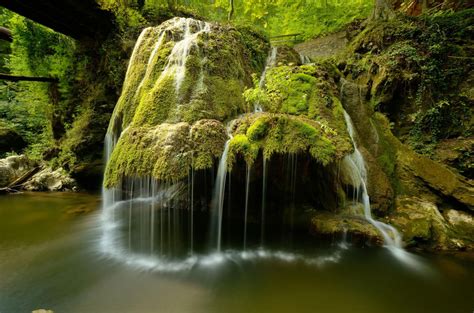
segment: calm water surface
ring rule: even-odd
[[[428,255],[419,256],[424,266],[423,271],[411,269],[393,258],[384,248],[352,248],[341,250],[337,246],[324,248],[316,243],[303,250],[305,258],[318,261],[311,264],[302,259],[292,261],[281,259],[235,259],[208,266],[196,266],[190,270],[167,273],[142,269],[105,257],[99,250],[102,231],[100,224],[100,200],[98,196],[82,194],[50,194],[43,193],[0,196],[0,313],[30,312],[34,309],[45,308],[60,312],[125,312],[196,313],[269,312],[273,313],[286,312],[359,312],[363,313],[420,312],[445,313],[474,312],[474,257],[467,255],[460,257]],[[93,213],[82,213],[89,210]]]

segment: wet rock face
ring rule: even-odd
[[[382,237],[375,227],[362,217],[350,214],[335,214],[327,212],[319,212],[311,220],[310,230],[312,234],[324,237],[337,238],[342,238],[345,233],[346,233],[352,242],[363,245],[369,243],[379,245],[383,245],[383,239]]]
[[[437,146],[434,152],[434,158],[442,163],[451,167],[455,169],[462,175],[469,179],[474,179],[474,136],[469,138],[464,138],[448,139],[440,141]]]
[[[447,210],[442,214],[437,205],[427,200],[415,197],[399,196],[396,200],[395,209],[389,217],[390,221],[403,235],[404,242],[409,246],[419,246],[432,249],[449,250],[470,249],[474,249],[474,217],[469,213],[451,209]]]
[[[412,189],[416,189],[416,180],[419,180],[418,184],[421,183],[430,189],[435,190],[440,193],[445,197],[452,197],[461,205],[465,206],[471,210],[474,210],[474,186],[472,182],[457,174],[436,162],[431,160],[426,157],[421,156],[405,148],[403,152],[399,154],[400,170],[404,172],[403,182],[408,186],[411,185]]]
[[[54,170],[50,168],[46,168],[33,176],[29,181],[24,184],[24,189],[30,191],[70,191],[76,189],[76,184],[74,180],[61,168]]]
[[[8,186],[10,184],[22,175],[29,171],[34,166],[34,162],[30,161],[26,156],[22,155],[16,156],[11,156],[4,159],[0,159],[0,188]]]

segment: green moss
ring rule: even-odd
[[[222,154],[224,144],[227,139],[227,135],[224,126],[219,122],[215,120],[203,120],[196,122],[191,129],[191,142],[193,145],[193,167],[196,169],[206,169],[212,167],[214,160]]]
[[[247,136],[239,134],[232,138],[229,144],[229,149],[228,164],[230,169],[235,160],[235,156],[238,154],[242,155],[245,160],[247,164],[252,165],[258,155],[259,149],[259,145],[251,142]]]
[[[229,163],[235,162],[236,158],[235,154],[241,154],[246,161],[251,164],[257,156],[260,149],[264,157],[268,159],[274,154],[287,154],[308,153],[321,164],[326,165],[337,159],[337,150],[334,144],[334,137],[332,133],[325,130],[319,122],[305,118],[281,114],[259,113],[261,114],[248,115],[240,119],[234,133],[234,137],[231,141],[229,155]],[[341,153],[343,156],[347,151]]]
[[[249,92],[254,98],[260,97],[261,104],[267,111],[292,114],[297,115],[306,114],[308,110],[312,90],[317,80],[314,76],[316,72],[316,67],[308,65],[296,67],[284,66],[280,66],[272,68],[267,71],[265,88],[266,90],[266,97],[259,95],[258,86],[256,86],[257,91],[253,91],[253,95]],[[251,101],[255,99],[247,99]]]
[[[246,133],[248,138],[253,141],[257,141],[263,138],[265,135],[269,126],[269,122],[268,118],[264,117],[258,119],[248,128]]]

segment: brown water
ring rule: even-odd
[[[432,255],[419,256],[424,266],[424,270],[414,270],[400,263],[387,250],[380,248],[350,248],[344,251],[336,247],[325,247],[317,242],[306,247],[304,257],[292,261],[275,258],[230,258],[226,261],[210,266],[196,266],[189,270],[168,273],[144,270],[104,256],[100,251],[101,226],[100,221],[100,199],[96,196],[81,194],[40,194],[0,196],[0,313],[30,312],[34,309],[45,308],[60,312],[128,312],[194,313],[271,312],[361,312],[365,313],[380,312],[431,312],[438,313],[472,312],[474,308],[474,259],[467,255],[460,257]],[[80,213],[91,209],[98,209],[90,213]],[[321,262],[306,262],[315,259]]]

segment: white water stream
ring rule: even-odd
[[[258,88],[259,87],[260,89],[264,88],[266,79],[266,76],[268,69],[275,66],[278,49],[277,47],[272,47],[272,48],[269,55],[268,55],[264,69],[260,77],[259,84]],[[256,102],[254,106],[254,112],[263,112],[263,108],[260,103]]]
[[[400,233],[393,226],[374,219],[371,212],[370,200],[367,188],[367,173],[365,161],[359,149],[355,139],[355,129],[351,118],[348,113],[344,110],[344,115],[348,132],[354,147],[354,152],[343,159],[345,167],[355,187],[355,191],[356,201],[362,203],[364,210],[364,216],[366,220],[376,228],[383,237],[385,246],[392,254],[403,262],[415,268],[420,268],[421,264],[414,256],[403,249],[403,243]]]

